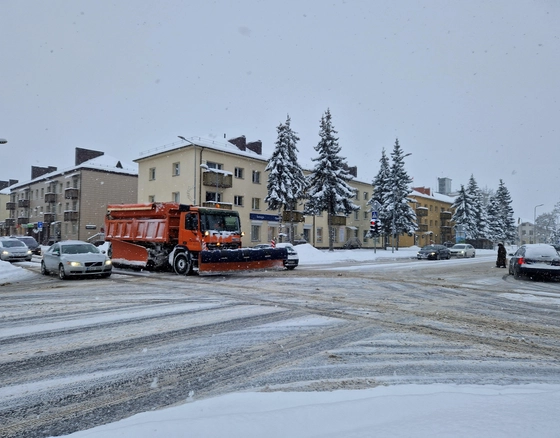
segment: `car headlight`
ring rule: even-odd
[[[81,262],[76,261],[75,261],[68,262],[69,265],[73,267],[78,267],[83,266]]]
[[[111,265],[112,265],[112,261],[110,260],[106,260],[105,263],[106,266]]]
[[[32,251],[30,250],[28,250],[27,253],[28,255],[32,255]]]
[[[9,255],[9,252],[5,250],[3,250],[2,253],[2,255]]]

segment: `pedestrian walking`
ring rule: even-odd
[[[499,242],[498,247],[498,252],[496,264],[496,267],[501,268],[499,267],[506,268],[506,257],[507,253],[505,248],[503,244]]]

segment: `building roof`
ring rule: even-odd
[[[102,155],[75,166],[60,170],[57,170],[40,176],[31,180],[17,183],[5,189],[1,192],[4,193],[6,190],[9,195],[11,190],[27,186],[33,183],[49,179],[61,175],[69,176],[69,174],[73,174],[81,170],[87,169],[99,171],[104,171],[112,173],[117,173],[126,175],[137,176],[138,174],[137,164],[133,163],[124,163],[113,157],[106,155]]]

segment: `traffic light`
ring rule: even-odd
[[[376,221],[374,225],[374,231],[375,235],[379,235],[381,230],[380,229],[380,225],[379,221]]]

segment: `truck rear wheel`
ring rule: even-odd
[[[174,271],[179,275],[187,275],[191,273],[193,268],[192,259],[190,253],[179,253],[175,258],[173,263]]]

